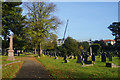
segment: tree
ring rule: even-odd
[[[101,48],[100,44],[96,43],[94,43],[91,45],[92,49],[92,53],[95,53],[97,55],[100,53],[101,49]]]
[[[84,51],[88,51],[89,49],[89,43],[86,41],[82,42],[78,42],[78,45],[79,47],[82,46]]]
[[[111,32],[112,30],[112,35],[115,36],[116,46],[117,46],[117,50],[120,50],[120,45],[119,47],[120,43],[120,22],[113,22],[108,28]]]
[[[79,46],[80,51],[81,53],[84,49],[82,46],[82,45]]]
[[[44,45],[42,46],[44,50],[55,50],[57,46],[57,35],[53,34],[51,34],[49,38],[48,36],[48,40],[47,37],[43,42],[42,44]]]
[[[70,37],[67,37],[67,38],[64,43],[63,46],[63,48],[64,46],[67,51],[67,55],[70,56],[68,55],[72,55],[76,56],[77,55],[79,51],[77,41],[74,39]]]
[[[44,40],[46,38],[50,35],[50,31],[52,30],[56,30],[60,23],[60,22],[57,17],[53,16],[52,15],[52,14],[55,10],[56,5],[52,4],[54,3],[37,2],[34,2],[30,4],[26,4],[27,9],[28,7],[28,11],[29,11],[27,15],[28,17],[27,21],[28,23],[26,27],[28,29],[27,34],[28,34],[28,38],[30,38],[34,43],[35,41],[35,46],[38,46],[39,47],[39,51],[40,51],[38,56],[40,56],[41,53],[42,55],[42,49],[41,44]]]
[[[21,15],[22,11],[22,8],[18,6],[22,4],[22,2],[2,2],[2,13],[5,13],[3,14],[2,15],[2,37],[4,38],[4,42],[5,42],[3,45],[3,52],[4,54],[4,50],[6,47],[6,42],[9,40],[7,40],[9,36],[11,31],[14,33],[14,39],[16,36],[16,39],[19,39],[17,37],[21,38],[21,37],[23,33],[23,28],[25,24],[24,25],[25,18],[26,17]],[[18,41],[16,40],[14,41],[13,40],[13,44],[15,44],[18,46],[15,47],[19,47],[19,45],[16,44],[18,43],[20,42],[14,42],[16,41]]]

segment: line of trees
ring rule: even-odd
[[[18,7],[23,3],[21,2],[2,2],[2,33],[2,37],[4,38],[2,42],[2,52],[4,55],[6,50],[9,46],[9,37],[11,34],[9,33],[13,32],[14,33],[13,44],[14,44],[13,46],[16,52],[16,50],[34,49],[36,54],[36,49],[39,49],[39,57],[42,52],[42,44],[43,44],[48,40],[49,43],[49,39],[53,39],[50,37],[54,35],[55,39],[56,37],[56,35],[51,32],[53,32],[58,28],[61,23],[59,19],[55,16],[53,16],[53,12],[55,12],[57,6],[52,3],[39,2],[25,3],[24,4],[28,11],[25,12],[29,12],[24,16],[22,15],[22,11],[23,11],[21,7]],[[53,41],[54,43],[56,42],[54,41]]]
[[[83,42],[79,42],[71,37],[67,37],[65,40],[63,45],[62,46],[58,46],[57,48],[59,52],[60,51],[61,54],[58,54],[61,56],[63,56],[61,57],[68,55],[66,56],[71,56],[71,55],[75,57],[79,54],[81,55],[82,52],[88,52],[89,50],[89,43],[87,41]]]

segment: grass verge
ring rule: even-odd
[[[15,73],[18,72],[18,71],[23,63],[22,61],[20,62],[11,64],[6,66],[2,66],[2,79],[7,78],[14,78],[15,77]]]
[[[8,56],[2,56],[2,71],[1,69],[2,73],[2,79],[11,79],[15,77],[15,73],[18,72],[23,63],[23,61],[18,62],[15,61],[19,61],[17,60],[11,61],[7,61]],[[5,67],[5,64],[9,64],[7,63],[12,63],[12,64],[6,65]],[[14,58],[19,58],[17,56]],[[13,63],[11,62],[15,62],[17,63]]]
[[[105,67],[105,63],[100,61],[100,59],[97,55],[96,60],[96,61],[94,65],[92,66],[90,66],[82,67],[82,65],[78,63],[76,63],[76,59],[67,59],[71,62],[67,63],[64,63],[63,58],[54,59],[54,57],[44,56],[45,57],[38,58],[36,57],[37,60],[41,62],[50,73],[53,77],[54,78],[58,79],[61,78],[118,78],[119,76],[118,77],[118,72],[119,68],[111,68]],[[116,61],[118,61],[118,58],[114,57],[113,60],[114,60],[113,63],[116,63],[118,65]]]

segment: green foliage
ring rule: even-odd
[[[44,57],[44,54],[41,54],[40,57]]]
[[[116,37],[116,38],[120,38],[120,29],[119,25],[120,27],[120,22],[114,22],[107,28],[110,29],[112,31],[112,35]]]
[[[67,51],[67,55],[72,55],[70,54],[74,55],[77,55],[79,51],[77,41],[76,40],[71,38],[72,37],[67,37],[67,38],[64,42],[63,48],[64,47]]]
[[[116,46],[116,47],[119,52],[120,48],[120,22],[113,22],[108,28],[112,33],[113,36],[115,36]]]
[[[2,15],[2,35],[4,39],[3,49],[3,53],[5,48],[6,48],[6,45],[9,46],[9,45],[5,44],[9,41],[6,39],[9,39],[10,32],[12,31],[14,34],[14,39],[13,43],[14,45],[15,43],[14,48],[18,49],[16,48],[21,49],[22,49],[24,45],[25,40],[24,42],[25,37],[23,36],[24,32],[24,28],[26,21],[25,22],[26,16],[22,16],[21,12],[22,14],[22,8],[18,6],[22,4],[22,2],[2,2],[2,13],[5,13],[3,14]]]
[[[38,45],[39,46],[41,51],[41,43],[43,42],[46,37],[47,39],[50,34],[51,30],[56,30],[60,23],[60,22],[57,17],[53,16],[52,15],[52,14],[55,10],[56,5],[55,5],[52,3],[46,4],[48,3],[42,2],[32,2],[34,3],[30,3],[26,4],[28,3],[25,4],[28,9],[28,11],[29,11],[27,15],[28,17],[27,22],[28,22],[26,26],[26,32],[28,40],[30,40],[30,41],[34,46],[36,49]]]
[[[77,42],[79,47],[82,46],[84,51],[89,51],[89,43],[86,41],[82,42]]]
[[[52,34],[47,38],[45,38],[45,39],[42,44],[43,44],[42,48],[45,50],[55,50],[55,49],[57,46],[57,35],[53,34]]]
[[[96,54],[99,54],[101,50],[101,48],[100,44],[96,43],[94,43],[90,46],[92,47],[92,52]]]

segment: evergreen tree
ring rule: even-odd
[[[5,42],[3,45],[3,52],[4,54],[4,49],[8,47],[4,44],[6,43],[8,38],[9,38],[10,32],[13,32],[14,34],[14,39],[13,44],[17,44],[16,45],[13,46],[17,48],[21,45],[18,44],[19,43],[23,44],[20,42],[18,42],[24,39],[21,39],[24,32],[23,30],[25,23],[24,25],[25,20],[25,16],[23,16],[21,15],[22,11],[22,8],[18,6],[22,4],[22,2],[2,2],[2,37],[4,38],[4,42]]]
[[[112,35],[115,36],[116,46],[117,46],[117,50],[120,50],[120,22],[113,22],[108,28],[111,32],[112,30]]]

